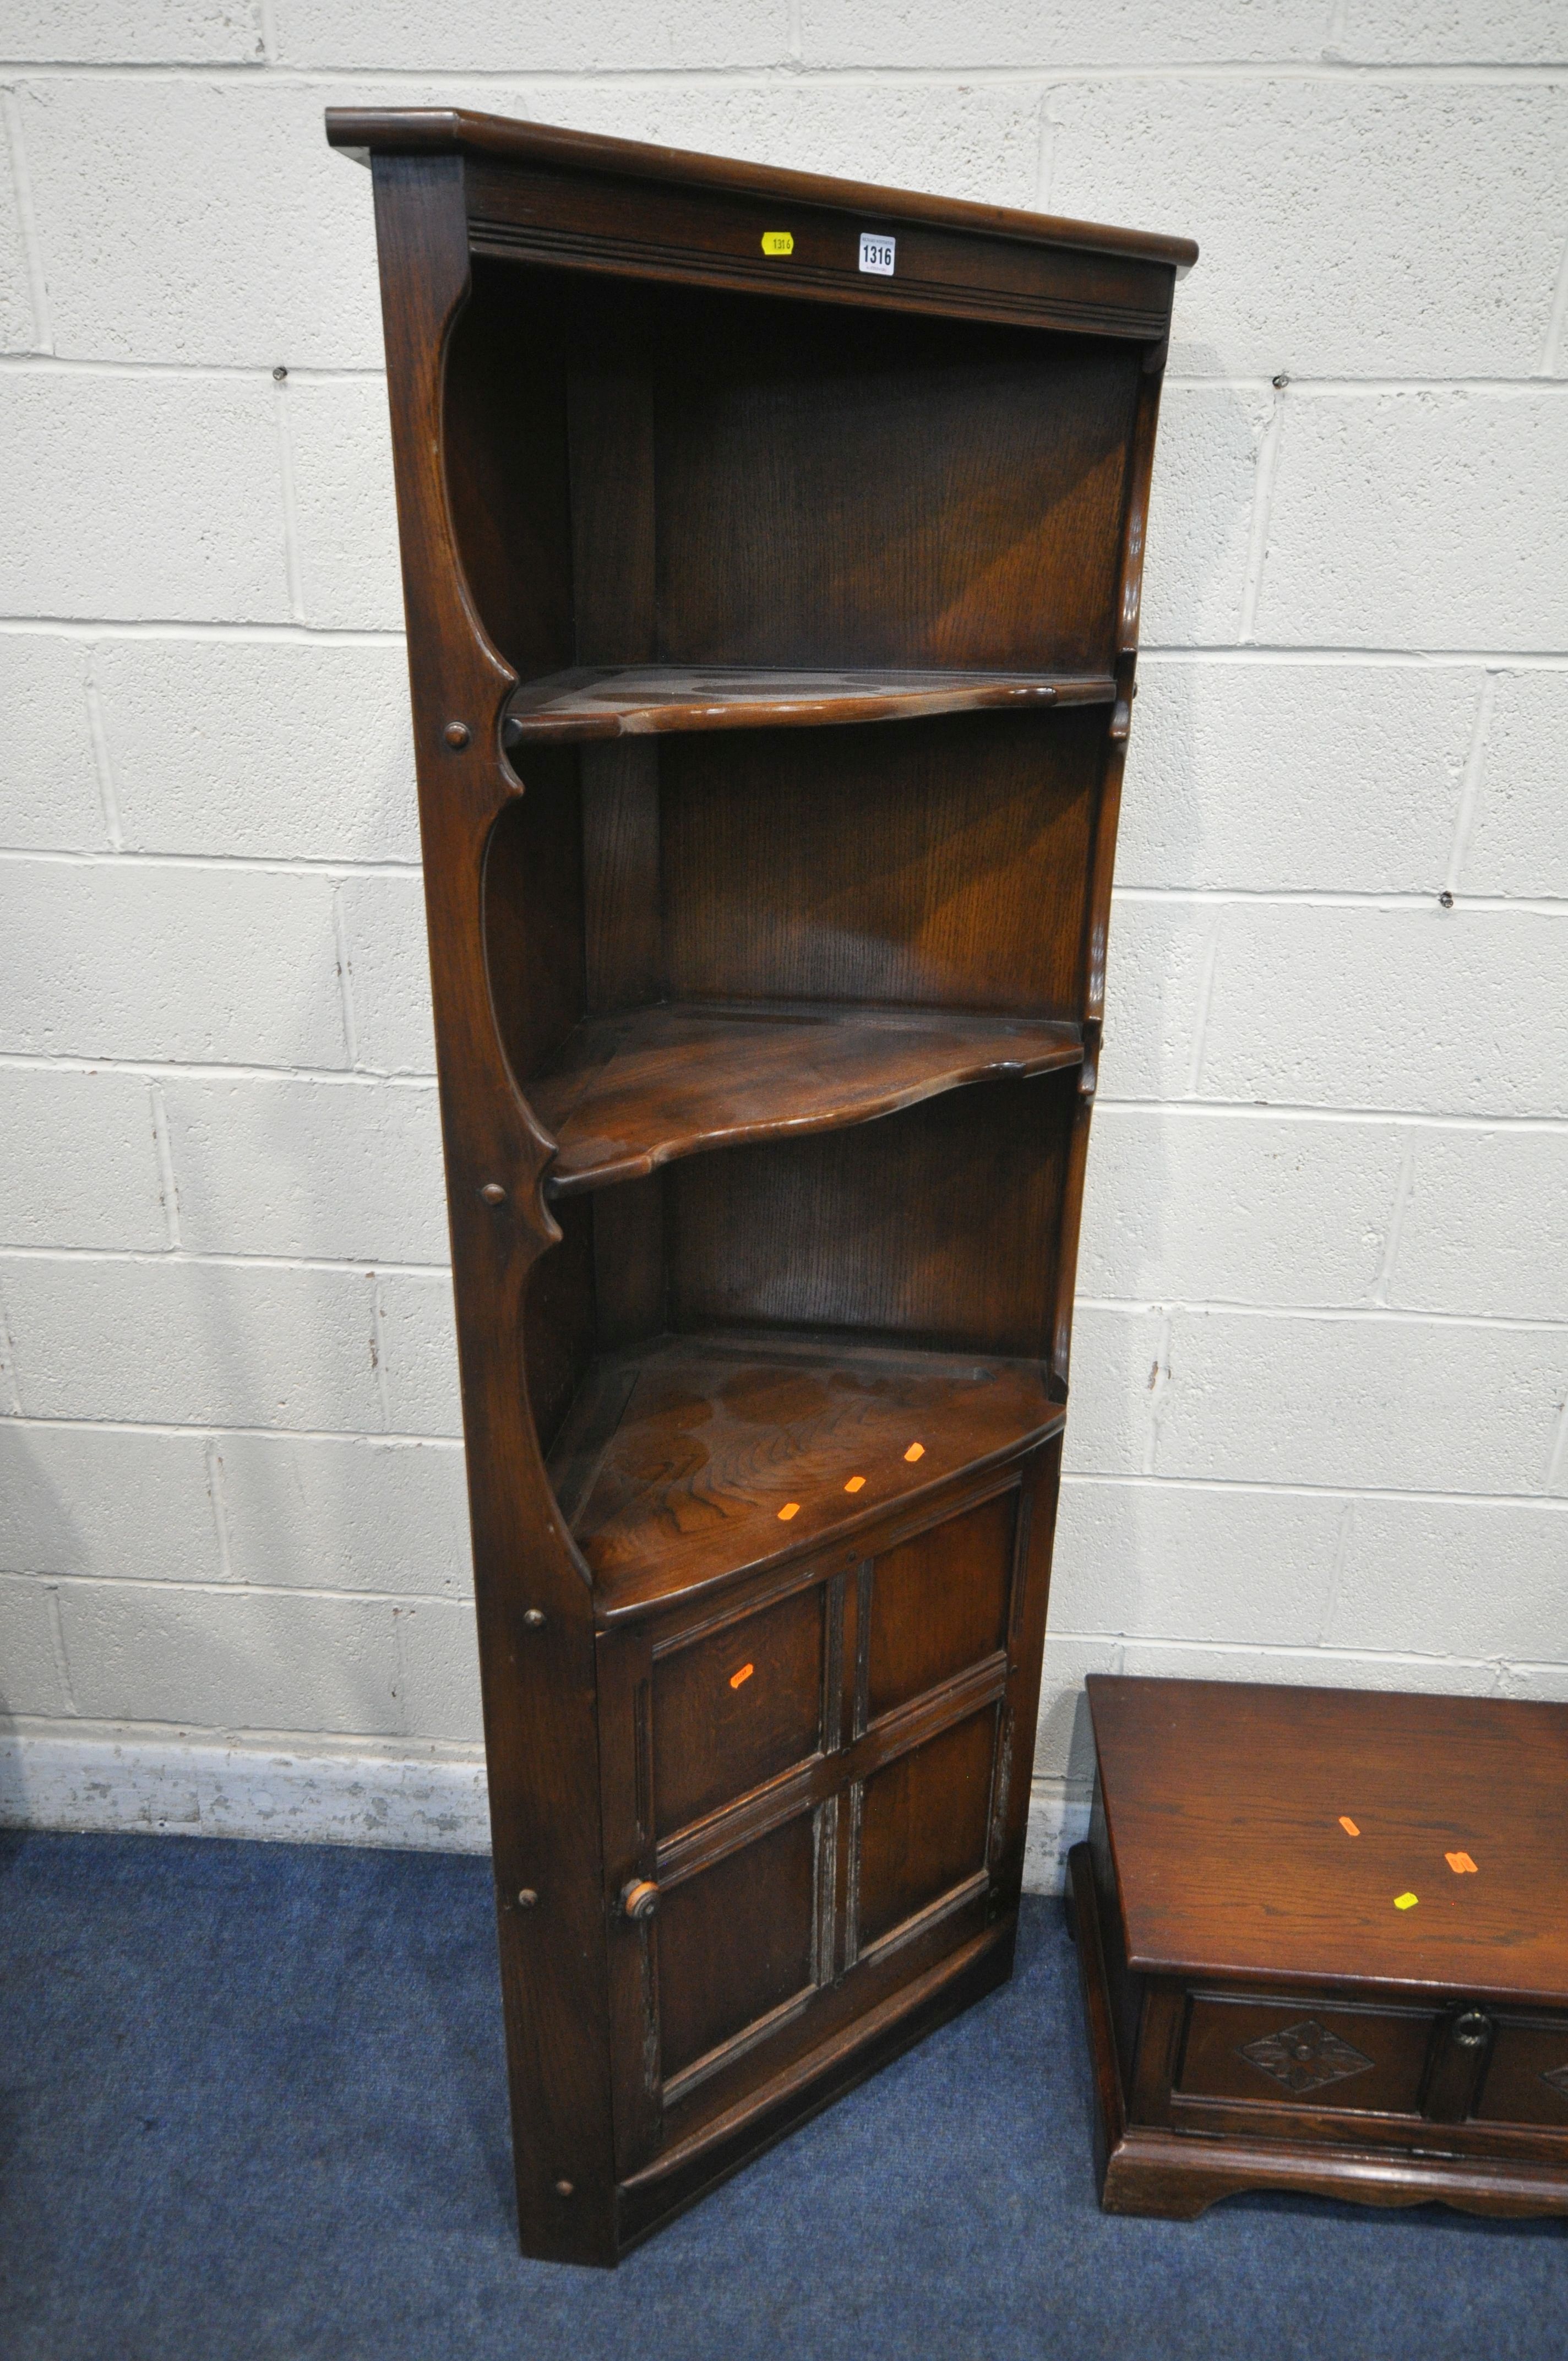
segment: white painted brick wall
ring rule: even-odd
[[[1151,529],[1142,690],[1130,761],[1030,1861],[1043,1880],[1080,1820],[1089,1761],[1080,1685],[1092,1668],[1568,1697],[1568,20],[1547,0],[696,0],[424,9],[400,0],[11,0],[0,37],[0,444],[8,457],[0,601],[0,1817],[482,1844],[471,1595],[368,182],[323,147],[322,105],[389,99],[461,104],[1197,235],[1204,259],[1179,291]]]
[[[17,641],[12,646],[58,662],[60,644],[81,672],[90,663],[123,847],[141,852],[312,862],[417,863],[419,844],[406,662],[400,643],[383,636],[344,643],[302,635],[292,638],[135,638],[94,643]],[[82,714],[82,753],[73,748],[69,777],[97,813],[98,801],[84,698],[76,691]],[[344,715],[354,714],[363,760],[345,762]],[[39,839],[50,842],[85,842],[83,836]]]

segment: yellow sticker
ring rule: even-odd
[[[925,1454],[925,1446],[917,1442],[911,1444],[904,1455],[906,1462],[913,1463],[918,1461]]]
[[[1403,1912],[1417,1905],[1419,1898],[1413,1892],[1407,1892],[1395,1898],[1394,1906]]]
[[[790,1502],[786,1504],[777,1512],[778,1520],[786,1521],[794,1518],[799,1511],[800,1503]]]
[[[778,257],[788,256],[794,252],[794,236],[789,231],[768,231],[762,234],[761,245],[763,255]]]
[[[855,1493],[864,1488],[866,1480],[862,1476],[856,1476],[848,1480],[844,1487],[845,1492]]]

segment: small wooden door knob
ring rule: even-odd
[[[660,1891],[653,1882],[646,1880],[633,1880],[626,1884],[620,1897],[627,1917],[637,1923],[646,1922],[656,1914]]]

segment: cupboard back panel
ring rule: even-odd
[[[591,1199],[568,1201],[555,1209],[562,1235],[559,1243],[542,1255],[530,1272],[525,1293],[521,1346],[529,1406],[543,1454],[550,1450],[596,1352],[595,1209]]]
[[[1081,1015],[1083,906],[1108,709],[1086,708],[1037,716],[964,715],[875,726],[708,733],[664,740],[659,751],[665,973],[674,997],[796,997],[1024,1010],[1074,1018]]]
[[[812,1137],[698,1157],[669,1168],[664,1177],[671,1326],[679,1329],[737,1325],[853,1328],[958,1351],[1045,1356],[1053,1318],[1057,1236],[1077,1074],[967,1087],[867,1125]]]
[[[1140,356],[1126,346],[1009,330],[817,313],[803,305],[709,301],[713,324],[667,346],[655,402],[658,653],[668,662],[1089,669],[1109,666],[1118,564],[1117,544]]]
[[[523,677],[580,662],[1109,669],[1114,636],[1119,539],[1142,352],[1124,341],[893,315],[864,317],[795,302],[601,280],[570,286],[558,274],[480,257],[450,351],[446,386],[448,491],[466,574],[489,637]]]
[[[532,753],[527,768],[527,792],[508,803],[490,833],[484,866],[483,907],[485,952],[493,1014],[514,1078],[523,1087],[582,1016],[585,1000],[585,935],[582,815],[577,761],[573,749],[553,749]]]

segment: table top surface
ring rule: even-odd
[[[1225,1974],[1322,1984],[1389,1984],[1568,2007],[1568,1705],[1237,1684],[1091,1676],[1088,1683],[1105,1819],[1119,1888],[1129,1964],[1136,1972]]]

